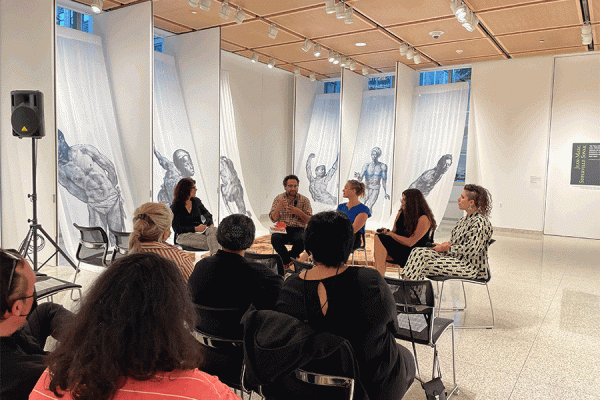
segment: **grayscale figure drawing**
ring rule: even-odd
[[[89,216],[89,226],[99,226],[108,232],[109,226],[112,230],[123,232],[125,216],[123,208],[123,201],[118,184],[118,178],[114,164],[95,147],[87,144],[68,145],[61,130],[58,130],[58,181],[69,193],[87,205]]]
[[[173,160],[172,162],[157,151],[153,142],[153,152],[162,168],[166,171],[163,179],[163,183],[157,197],[158,201],[170,206],[173,200],[174,192],[174,188],[181,179],[193,176],[195,172],[193,164],[189,153],[183,149],[177,149],[173,154]]]
[[[339,155],[336,160],[328,172],[327,173],[325,165],[320,165],[315,168],[315,176],[312,175],[312,160],[316,157],[314,153],[311,153],[308,157],[306,164],[306,171],[309,182],[309,191],[311,194],[313,200],[319,202],[326,204],[335,205],[337,204],[337,199],[327,191],[327,186],[333,177],[338,167],[338,163]]]
[[[364,164],[360,173],[356,172],[354,174],[355,178],[359,181],[365,180],[366,192],[364,204],[373,212],[373,207],[378,198],[381,185],[383,188],[386,200],[390,199],[386,186],[387,184],[387,175],[388,167],[386,164],[379,161],[382,151],[379,147],[374,147],[371,151],[371,156],[372,162]]]
[[[220,178],[222,183],[221,186],[221,194],[229,215],[234,214],[229,203],[234,203],[238,210],[237,212],[251,217],[251,213],[246,210],[244,199],[244,193],[242,185],[234,166],[233,162],[228,158],[224,156],[220,156]]]
[[[452,164],[452,154],[446,154],[439,159],[435,167],[424,172],[412,183],[409,188],[415,188],[420,190],[425,198],[432,191],[434,187],[439,181]]]

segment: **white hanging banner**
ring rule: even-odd
[[[229,72],[221,70],[221,109],[220,116],[221,120],[220,127],[220,158],[219,162],[221,182],[219,192],[219,221],[228,216],[237,213],[246,215],[252,218],[257,230],[261,229],[266,230],[261,224],[251,206],[249,200],[245,191],[245,187],[239,154],[233,104],[229,80]]]
[[[371,211],[372,215],[368,222],[370,226],[379,225],[388,220],[390,213],[392,184],[393,180],[394,138],[394,89],[382,89],[363,92],[363,98],[357,137],[354,149],[350,172],[347,180],[356,179],[366,184],[366,194],[362,201]]]
[[[126,173],[121,141],[116,120],[101,39],[97,36],[57,26],[56,51],[57,101],[59,203],[59,221],[62,235],[66,249],[71,255],[75,254],[79,236],[78,231],[73,227],[73,223],[85,226],[100,226],[108,233],[109,227],[116,231],[125,231],[130,215],[126,215],[125,210],[133,210],[130,181]]]
[[[188,117],[180,81],[173,56],[154,52],[154,109],[153,176],[153,192],[155,201],[162,202],[170,206],[173,200],[174,190],[177,183],[183,178],[189,177],[195,180],[198,191],[197,196],[204,201],[208,198],[206,187],[200,167]]]
[[[331,93],[329,94],[317,94],[314,99],[312,112],[307,134],[303,137],[298,136],[298,140],[304,140],[303,144],[296,141],[295,146],[301,150],[295,160],[294,173],[299,177],[303,188],[308,187],[308,196],[311,202],[313,214],[327,210],[335,210],[339,202],[337,196],[339,189],[339,162],[340,132],[339,128],[340,120],[340,93]]]
[[[469,83],[457,83],[419,87],[414,89],[411,128],[406,145],[397,157],[403,161],[399,170],[398,189],[402,191],[408,188],[417,188],[423,193],[438,223],[441,221],[447,206],[455,178],[466,121],[469,95]],[[396,213],[392,213],[392,219],[388,226],[392,223]],[[399,204],[395,204],[394,210],[399,209]]]

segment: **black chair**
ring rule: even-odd
[[[200,342],[202,350],[202,359],[200,369],[205,372],[218,377],[221,381],[239,392],[240,397],[249,392],[243,385],[243,329],[239,322],[245,311],[232,308],[215,308],[196,305],[196,309],[199,319],[195,332],[197,340]]]
[[[351,265],[354,266],[355,264],[355,260],[354,255],[356,251],[361,251],[361,249],[364,253],[365,262],[365,266],[368,266],[368,259],[366,247],[366,236],[364,232],[360,232],[361,238],[361,240],[362,244],[352,250],[352,261]]]
[[[113,250],[110,261],[111,265],[115,260],[125,257],[128,253],[129,245],[129,240],[130,232],[121,232],[112,230],[109,226],[109,231],[115,239],[115,247]]]
[[[37,295],[37,299],[40,300],[47,298],[51,301],[53,301],[53,295],[66,290],[77,290],[79,293],[79,298],[81,298],[81,290],[82,286],[68,281],[48,276],[44,274],[36,274],[35,290]]]
[[[256,262],[264,265],[280,276],[285,276],[284,265],[282,260],[279,254],[262,254],[251,252],[245,251],[245,257],[248,261],[252,262]]]
[[[435,310],[435,298],[431,281],[427,280],[413,281],[384,277],[391,289],[395,300],[398,314],[399,332],[394,336],[398,339],[412,342],[418,377],[419,381],[423,382],[419,369],[415,344],[428,345],[434,349],[434,355],[432,373],[432,379],[437,376],[441,377],[441,368],[437,351],[437,344],[440,337],[450,327],[452,334],[452,360],[453,386],[450,391],[448,397],[452,396],[457,389],[455,365],[455,341],[453,320],[449,319],[436,317]]]
[[[81,262],[88,264],[97,266],[108,267],[108,258],[109,242],[108,237],[105,231],[102,227],[83,227],[73,223],[75,227],[80,233],[80,238],[78,247],[76,253],[76,257],[78,261],[78,268]]]
[[[440,311],[449,311],[458,312],[465,311],[467,307],[467,300],[465,288],[465,283],[470,283],[478,285],[484,285],[487,291],[490,307],[492,323],[491,325],[485,325],[471,326],[457,325],[456,329],[493,329],[495,326],[495,319],[491,296],[488,284],[491,279],[491,273],[488,261],[487,272],[487,278],[483,278],[479,279],[475,278],[465,278],[449,276],[441,276],[435,275],[427,276],[427,278],[437,283],[441,282],[441,287],[438,293],[439,305],[437,312],[439,317]],[[448,281],[457,281],[461,283],[463,295],[463,306],[448,308],[442,308],[441,304],[444,287],[444,283]],[[495,239],[491,239],[488,243],[488,247],[495,242]]]

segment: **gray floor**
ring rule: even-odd
[[[456,332],[457,378],[459,389],[456,399],[574,399],[583,400],[600,398],[600,326],[600,241],[560,237],[497,233],[493,237],[498,241],[490,247],[490,262],[493,276],[490,287],[496,318],[496,327],[492,330],[460,330]],[[486,291],[483,286],[467,285],[468,308],[465,313],[441,315],[454,318],[457,323],[484,324],[491,320]],[[451,374],[450,335],[446,334],[441,340],[439,349],[445,381],[448,387]],[[425,346],[418,346],[419,362],[425,376],[430,373],[432,354]],[[44,267],[42,272],[64,278],[72,278],[73,270],[69,267]],[[455,303],[463,299],[459,287],[455,286],[444,290],[449,295],[443,299],[444,304]],[[77,280],[86,288],[93,282],[98,272],[83,270]],[[426,397],[419,384],[415,382],[404,399],[422,399]],[[60,294],[55,300],[74,310],[78,304],[71,301],[68,294]],[[436,235],[437,242],[449,237],[449,225],[443,225]]]

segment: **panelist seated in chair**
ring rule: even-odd
[[[175,233],[174,243],[200,250],[208,250],[212,256],[220,248],[216,239],[216,229],[213,224],[212,214],[207,210],[200,199],[196,195],[197,191],[195,179],[187,178],[183,178],[177,184],[174,190],[174,198],[171,207],[174,216],[172,225]]]
[[[292,263],[291,258],[298,258],[304,249],[303,240],[304,229],[312,214],[312,210],[310,200],[306,197],[298,193],[299,179],[296,175],[289,175],[284,178],[283,183],[285,192],[275,197],[269,215],[272,222],[282,222],[286,224],[286,233],[273,233],[271,236],[271,243],[274,249],[281,257],[286,268],[292,268]],[[285,244],[292,244],[292,249],[288,251]]]
[[[129,254],[145,252],[152,252],[171,260],[176,264],[185,280],[187,281],[194,268],[195,254],[187,252],[165,242],[171,234],[171,227],[173,215],[170,209],[163,203],[154,203],[150,202],[142,205],[135,210],[133,220],[133,230],[130,235],[129,244]]]
[[[409,188],[402,193],[401,207],[397,214],[393,229],[390,231],[385,228],[381,228],[375,236],[374,245],[375,264],[377,269],[385,276],[386,264],[389,261],[399,266],[399,269],[403,268],[413,248],[420,247],[425,247],[427,243],[431,241],[436,227],[436,222],[433,214],[425,198],[419,189]]]
[[[215,308],[240,309],[240,318],[252,303],[258,309],[273,309],[284,279],[262,264],[249,262],[244,256],[245,251],[252,245],[255,237],[255,226],[252,219],[242,214],[232,214],[221,221],[217,230],[217,240],[222,247],[215,255],[204,258],[197,263],[189,280],[189,287],[195,304]],[[241,326],[238,334],[230,338],[241,338]],[[226,337],[228,332],[220,335]],[[235,323],[239,326],[239,320]]]
[[[452,229],[450,241],[442,243],[435,243],[433,248],[417,248],[412,251],[402,272],[404,278],[412,280],[421,280],[428,276],[444,276],[475,279],[488,279],[488,247],[493,231],[492,226],[488,218],[491,210],[491,196],[488,190],[478,185],[466,184],[458,200],[458,206],[460,210],[466,211],[466,215],[457,222],[456,226]]]
[[[44,350],[46,341],[49,336],[60,339],[66,325],[72,317],[72,313],[58,304],[47,302],[37,306],[35,288],[36,276],[28,262],[20,256],[17,251],[0,249],[0,399],[26,400],[46,367],[45,358],[47,354]]]
[[[314,264],[313,268],[291,276],[285,282],[277,302],[276,311],[284,312],[306,322],[316,331],[333,333],[346,339],[351,343],[360,371],[360,379],[371,400],[401,399],[412,383],[415,376],[414,358],[409,350],[396,343],[394,335],[399,329],[397,319],[396,305],[391,290],[381,275],[373,269],[354,267],[346,265],[352,247],[353,231],[352,223],[345,215],[336,211],[318,213],[310,219],[306,228],[305,245],[307,252],[311,254]]]
[[[349,180],[344,187],[343,192],[343,197],[348,199],[347,203],[338,204],[337,210],[344,213],[350,220],[352,222],[354,235],[355,234],[352,251],[364,245],[366,246],[366,243],[362,243],[362,237],[365,233],[365,226],[367,219],[372,215],[368,207],[360,202],[359,198],[363,198],[366,190],[365,184],[356,180]]]
[[[30,400],[64,399],[72,400],[75,394],[78,399],[106,400],[164,398],[215,400],[228,400],[239,399],[232,391],[215,377],[197,369],[200,359],[200,347],[192,332],[197,320],[196,313],[184,280],[173,262],[152,253],[139,253],[119,259],[97,278],[84,300],[63,340],[47,360],[48,368],[41,377],[30,396]]]

